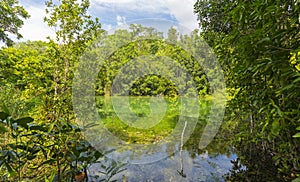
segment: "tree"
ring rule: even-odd
[[[119,88],[132,88],[129,94],[136,95],[154,95],[165,94],[168,96],[173,95],[177,92],[168,79],[163,77],[175,78],[178,85],[177,86],[181,88],[182,94],[192,93],[192,83],[190,77],[196,83],[196,87],[200,95],[204,95],[208,93],[208,88],[207,79],[201,66],[191,55],[187,50],[197,49],[199,46],[206,47],[199,44],[200,40],[200,36],[195,31],[190,35],[186,35],[179,40],[179,31],[178,33],[174,27],[170,29],[168,38],[166,41],[161,38],[161,33],[150,27],[143,27],[140,25],[131,25],[129,30],[116,30],[114,34],[105,36],[102,37],[101,46],[97,47],[102,56],[103,55],[110,52],[103,64],[98,75],[96,87],[96,94],[97,96],[105,94],[110,95],[110,87],[115,77],[119,72],[121,68],[126,67],[124,71],[122,86],[121,86],[115,90],[121,95],[127,94]],[[144,71],[151,75],[142,79],[134,78],[135,74],[142,75]],[[164,57],[168,57],[174,61],[172,63],[165,64],[167,63]],[[151,68],[147,67],[147,64],[151,63],[152,61],[153,63]],[[178,63],[185,71],[178,69]],[[199,41],[192,42],[195,38]],[[135,84],[130,82],[136,80]],[[206,53],[203,48],[199,52],[203,51]],[[133,63],[132,59],[138,62]],[[134,70],[134,73],[130,74],[129,73]],[[110,51],[114,49],[114,53]],[[147,55],[147,57],[143,57],[143,55]],[[187,48],[186,50],[181,47]]]
[[[58,134],[53,136],[54,143],[57,147],[52,148],[55,155],[51,156],[55,162],[57,178],[58,182],[64,180],[63,171],[69,167],[73,176],[80,167],[81,166],[74,166],[73,161],[66,162],[66,158],[68,158],[68,153],[64,151],[73,150],[69,146],[65,145],[67,138],[70,142],[73,140],[82,142],[80,134],[73,135],[70,140],[69,133],[64,132],[64,126],[66,122],[69,125],[75,122],[75,117],[73,112],[72,99],[72,84],[74,76],[74,71],[76,68],[76,64],[87,47],[101,32],[101,25],[96,17],[94,20],[88,13],[87,11],[90,5],[89,0],[84,0],[80,1],[74,0],[61,0],[55,5],[52,0],[46,2],[47,7],[46,12],[49,16],[45,17],[44,21],[51,27],[55,27],[56,31],[56,40],[50,40],[48,52],[48,57],[54,66],[52,70],[52,83],[48,89],[51,91],[46,98],[46,102],[50,105],[45,109],[49,117],[48,121],[54,124]]]
[[[218,56],[226,75],[227,85],[234,93],[234,98],[229,102],[229,106],[238,118],[249,121],[250,138],[267,144],[262,147],[271,154],[282,174],[288,176],[294,173],[290,171],[296,171],[300,160],[299,155],[299,142],[291,137],[297,132],[295,128],[300,125],[299,121],[300,75],[297,65],[299,65],[300,38],[299,31],[300,24],[299,19],[300,10],[298,1],[261,1],[220,1],[210,0],[206,1],[198,0],[195,5],[195,11],[198,16],[200,28],[203,30],[201,34],[214,49]]]
[[[168,30],[168,34],[167,41],[171,42],[169,43],[175,43],[173,44],[177,43],[179,35],[179,33],[176,28],[172,27]]]
[[[13,42],[11,38],[9,38],[10,33],[11,34],[16,35],[18,39],[23,37],[22,36],[19,32],[19,28],[21,28],[23,24],[23,20],[21,19],[25,19],[30,17],[29,15],[23,7],[18,4],[18,0],[2,0],[0,3],[0,41],[4,42],[7,46],[11,46]]]
[[[48,112],[55,113],[58,117],[64,116],[68,122],[72,119],[70,113],[72,109],[71,102],[71,91],[72,81],[74,74],[75,64],[91,41],[95,39],[101,32],[100,30],[101,26],[97,18],[95,20],[89,15],[87,11],[90,5],[89,0],[84,0],[80,2],[76,0],[61,0],[59,5],[54,4],[52,0],[46,2],[47,7],[46,11],[49,15],[49,17],[45,17],[44,21],[51,27],[56,27],[56,39],[57,43],[53,40],[50,41],[49,56],[55,66],[53,73],[53,101],[52,99],[53,110]]]
[[[50,84],[51,75],[49,71],[52,67],[51,63],[46,56],[46,52],[48,44],[44,42],[40,41],[36,41],[32,42],[28,41],[29,42],[17,43],[10,47],[0,49],[0,60],[1,58],[0,67],[0,107],[4,105],[9,108],[13,117],[19,117],[24,114],[28,115],[32,114],[33,108],[37,109],[44,104],[41,103],[43,97],[48,94],[46,90],[48,84]],[[44,118],[41,116],[39,119]]]

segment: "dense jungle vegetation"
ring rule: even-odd
[[[194,13],[198,16],[199,30],[194,30],[188,35],[182,35],[172,26],[165,35],[153,28],[132,23],[126,30],[116,30],[112,35],[102,29],[100,19],[88,15],[89,0],[61,0],[56,4],[50,0],[45,2],[47,15],[44,20],[46,24],[56,30],[55,38],[47,41],[34,41],[20,42],[12,40],[11,35],[21,38],[19,31],[29,14],[16,0],[2,0],[0,4],[0,41],[5,44],[0,51],[0,181],[88,181],[88,167],[95,162],[101,163],[103,176],[98,178],[99,181],[111,181],[114,175],[125,170],[124,165],[108,158],[92,146],[81,133],[85,128],[77,124],[72,101],[72,84],[79,60],[89,46],[93,45],[95,40],[105,41],[106,49],[100,51],[109,53],[118,48],[104,63],[99,71],[94,87],[97,107],[101,116],[106,117],[105,124],[113,133],[119,133],[126,142],[137,143],[147,143],[156,142],[158,136],[168,135],[174,126],[173,119],[178,117],[179,93],[189,96],[195,94],[191,85],[195,84],[197,95],[209,103],[212,91],[206,74],[216,74],[214,69],[207,73],[187,50],[195,51],[199,54],[206,54],[207,49],[195,50],[201,46],[201,39],[205,40],[215,53],[225,75],[227,101],[226,110],[220,134],[237,149],[238,160],[246,169],[236,165],[226,177],[226,181],[266,181],[273,180],[300,182],[300,2],[296,0],[273,1],[267,0],[248,1],[216,0],[197,0],[194,6]],[[111,84],[121,67],[130,60],[146,54],[153,55],[147,61],[156,61],[167,57],[174,60],[190,73],[193,80],[189,80],[187,75],[183,75],[171,65],[165,72],[178,74],[176,82],[180,83],[181,89],[167,78],[154,73],[140,78],[131,83],[132,77],[125,78],[122,87],[129,89],[129,95],[133,97],[131,102],[137,115],[147,115],[150,111],[139,107],[133,98],[142,96],[148,103],[147,96],[163,96],[167,99],[169,116],[165,118],[160,126],[144,133],[125,126],[117,117],[105,98],[115,91],[121,96],[127,94],[117,85],[112,92]],[[117,119],[109,121],[108,117]]]

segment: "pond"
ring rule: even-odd
[[[122,179],[125,175],[127,180],[131,182],[149,181],[225,181],[225,175],[229,173],[233,166],[233,161],[236,161],[238,156],[234,152],[233,148],[228,147],[229,150],[225,152],[224,151],[216,152],[210,152],[206,150],[202,152],[193,150],[193,147],[188,145],[183,148],[182,155],[183,175],[180,175],[181,164],[180,153],[179,149],[173,154],[156,162],[144,164],[127,164],[122,168],[126,169],[123,172],[119,173],[112,178],[115,179]],[[90,167],[90,173],[93,175],[99,175],[102,179],[104,175],[98,172],[103,170],[100,164],[95,164]],[[163,146],[158,153],[166,153],[166,146]],[[216,148],[222,148],[225,146],[221,143],[219,143],[220,146],[216,146]]]
[[[195,102],[201,107],[192,108],[188,105],[190,110],[195,110],[187,115],[183,113],[182,105],[187,104],[183,99],[174,98],[159,98],[153,102],[150,97],[134,97],[126,98],[120,97],[110,98],[96,97],[96,103],[100,120],[87,134],[88,138],[101,152],[106,153],[106,160],[101,159],[98,163],[92,164],[89,168],[90,181],[96,181],[103,178],[120,181],[157,181],[225,181],[226,176],[230,175],[231,171],[238,166],[239,170],[244,170],[247,168],[240,164],[236,151],[229,137],[231,132],[222,129],[218,132],[212,141],[208,141],[208,145],[204,147],[199,147],[199,143],[203,137],[204,130],[210,116],[211,102],[210,98]],[[145,127],[151,124],[151,127],[145,128],[138,128],[145,125],[134,125],[127,120],[134,119],[129,117],[128,108],[122,108],[117,112],[118,106],[113,105],[113,102],[118,103],[122,106],[126,105],[125,102],[129,102],[130,111],[140,118],[155,115],[150,119],[142,120],[142,123],[146,123]],[[162,99],[166,103],[164,108],[158,108]],[[200,115],[190,115],[196,110]],[[104,166],[115,166],[115,170]],[[162,117],[158,116],[162,114],[161,110],[165,110]],[[153,121],[159,119],[159,122]]]
[[[193,151],[183,150],[182,155],[183,163],[183,167],[184,177],[181,175],[179,173],[181,165],[179,152],[169,157],[156,162],[148,164],[129,164],[125,166],[126,170],[114,176],[114,179],[122,179],[125,175],[128,181],[224,181],[224,175],[230,172],[233,165],[231,161],[236,161],[237,155],[233,153],[227,154],[209,154],[206,150],[206,152],[200,154],[191,152]],[[101,168],[100,164],[95,164],[91,166],[90,171],[92,175],[97,175],[101,176],[101,173],[97,170]]]

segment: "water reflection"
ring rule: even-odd
[[[113,149],[111,158],[116,159],[120,162],[128,163],[123,167],[127,169],[117,174],[110,180],[125,181],[134,182],[151,181],[225,181],[225,175],[230,173],[233,166],[232,162],[238,158],[234,151],[228,135],[228,131],[218,133],[214,140],[210,142],[209,138],[202,137],[205,127],[209,122],[210,101],[204,100],[200,103],[201,107],[199,116],[185,115],[180,113],[180,108],[173,101],[167,100],[168,106],[168,112],[163,120],[155,127],[145,130],[131,128],[124,124],[113,111],[112,106],[107,106],[107,108],[99,111],[103,122],[106,128],[125,142],[117,142],[113,145],[106,141],[102,142],[106,144],[107,150],[104,147],[103,151]],[[89,169],[90,176],[99,176],[98,179],[104,179],[108,176],[102,172],[104,171],[103,161],[92,165]],[[134,105],[138,110],[139,114],[148,112],[147,107],[137,107],[145,102],[148,102],[147,98],[131,98]],[[180,157],[181,138],[185,138],[185,142],[182,152],[182,161]],[[210,144],[203,149],[199,149],[199,141]],[[184,129],[183,121],[188,121],[186,132]],[[105,136],[94,135],[90,138],[105,138]],[[157,136],[161,136],[161,141],[156,141]],[[183,122],[178,122],[179,114]],[[154,159],[148,159],[153,155]],[[142,165],[140,161],[146,161]],[[100,128],[95,128],[99,132]],[[195,125],[190,124],[195,122]],[[99,181],[95,178],[94,181]],[[97,99],[104,99],[100,97]]]
[[[183,177],[177,172],[181,168],[179,151],[177,151],[172,155],[167,158],[161,160],[153,163],[147,164],[128,164],[125,166],[126,170],[116,175],[115,175],[113,179],[119,180],[125,177],[127,181],[133,182],[148,181],[225,181],[224,176],[225,174],[230,172],[233,167],[233,163],[231,161],[237,160],[237,155],[232,152],[234,151],[229,151],[225,154],[219,153],[209,153],[207,150],[201,153],[195,153],[191,151],[184,149],[182,153],[184,174],[187,176]],[[101,171],[101,164],[93,164],[90,168],[90,175],[99,175],[101,180],[104,176],[98,171]],[[162,155],[166,155],[162,153],[167,153],[166,146],[162,146],[162,151],[158,152]]]

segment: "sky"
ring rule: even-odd
[[[185,28],[184,33],[188,33],[198,27],[197,19],[193,12],[193,6],[196,0],[90,0],[91,6],[90,4],[89,13],[94,17],[98,17],[102,25],[102,28],[106,30],[110,30],[123,25],[128,25],[132,23],[138,23],[147,26],[151,26],[158,29],[160,31],[166,31],[166,28],[170,26],[181,27]],[[24,21],[24,24],[20,31],[24,38],[19,41],[34,40],[46,40],[47,35],[54,38],[55,33],[54,29],[49,28],[43,21],[45,15],[45,5],[43,0],[19,0],[20,4],[24,7],[31,16],[30,18]]]

